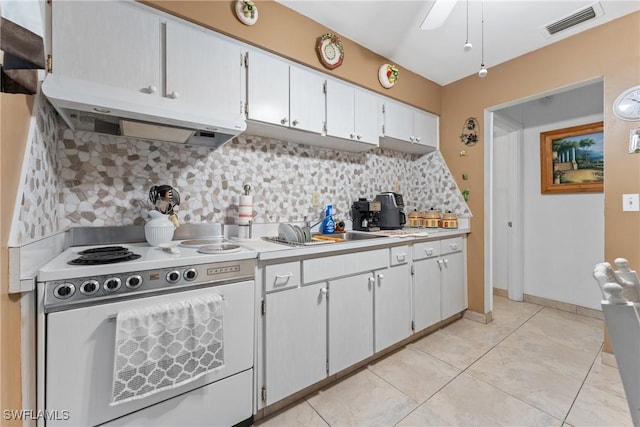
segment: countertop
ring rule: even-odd
[[[282,260],[289,258],[324,256],[359,250],[374,249],[382,247],[398,246],[404,244],[423,241],[436,240],[464,235],[470,232],[469,228],[447,229],[416,229],[406,228],[401,231],[408,234],[386,236],[378,238],[303,246],[291,246],[273,242],[259,238],[246,239],[236,238],[230,238],[246,248],[258,253],[258,261]],[[366,232],[356,232],[360,233],[370,233]]]

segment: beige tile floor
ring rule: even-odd
[[[545,426],[632,426],[631,419],[617,370],[600,362],[603,321],[525,302],[514,302],[495,295],[494,300],[494,322],[485,325],[462,319],[411,344],[271,417],[258,423],[259,427],[302,426]]]

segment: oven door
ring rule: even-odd
[[[177,419],[180,425],[233,425],[252,416],[252,381],[254,326],[254,281],[246,281],[237,283],[215,286],[75,309],[48,314],[46,321],[46,363],[45,404],[48,412],[56,411],[69,415],[47,421],[47,425],[80,426],[93,426],[115,420],[113,424],[126,425],[129,419],[138,426],[142,423],[155,426],[175,424]],[[214,294],[223,295],[223,326],[224,366],[175,389],[162,391],[142,399],[110,406],[113,372],[116,322],[114,317],[118,312],[173,302],[179,300],[208,296]]]

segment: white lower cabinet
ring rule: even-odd
[[[274,403],[347,368],[411,336],[413,320],[417,332],[466,309],[466,283],[464,241],[458,237],[438,241],[424,242],[351,253],[264,265],[260,269],[264,307],[262,316],[263,332],[258,339],[258,366],[263,366],[257,382],[260,408]]]
[[[422,330],[466,309],[467,305],[464,242],[462,237],[418,243],[413,246],[413,268],[414,326],[416,332]]]
[[[372,355],[374,351],[373,340],[373,296],[375,279],[372,273],[367,273],[329,281],[329,302],[328,307],[329,339],[328,346],[329,376],[336,373]]]
[[[327,346],[327,312],[326,283],[322,283],[265,295],[265,384],[267,389],[265,405],[271,404],[325,378],[326,374]]]

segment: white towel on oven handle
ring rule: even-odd
[[[118,404],[147,397],[158,392],[175,388],[195,380],[213,370],[224,367],[223,323],[223,295],[213,295],[117,313],[114,358],[113,383],[111,405]]]

